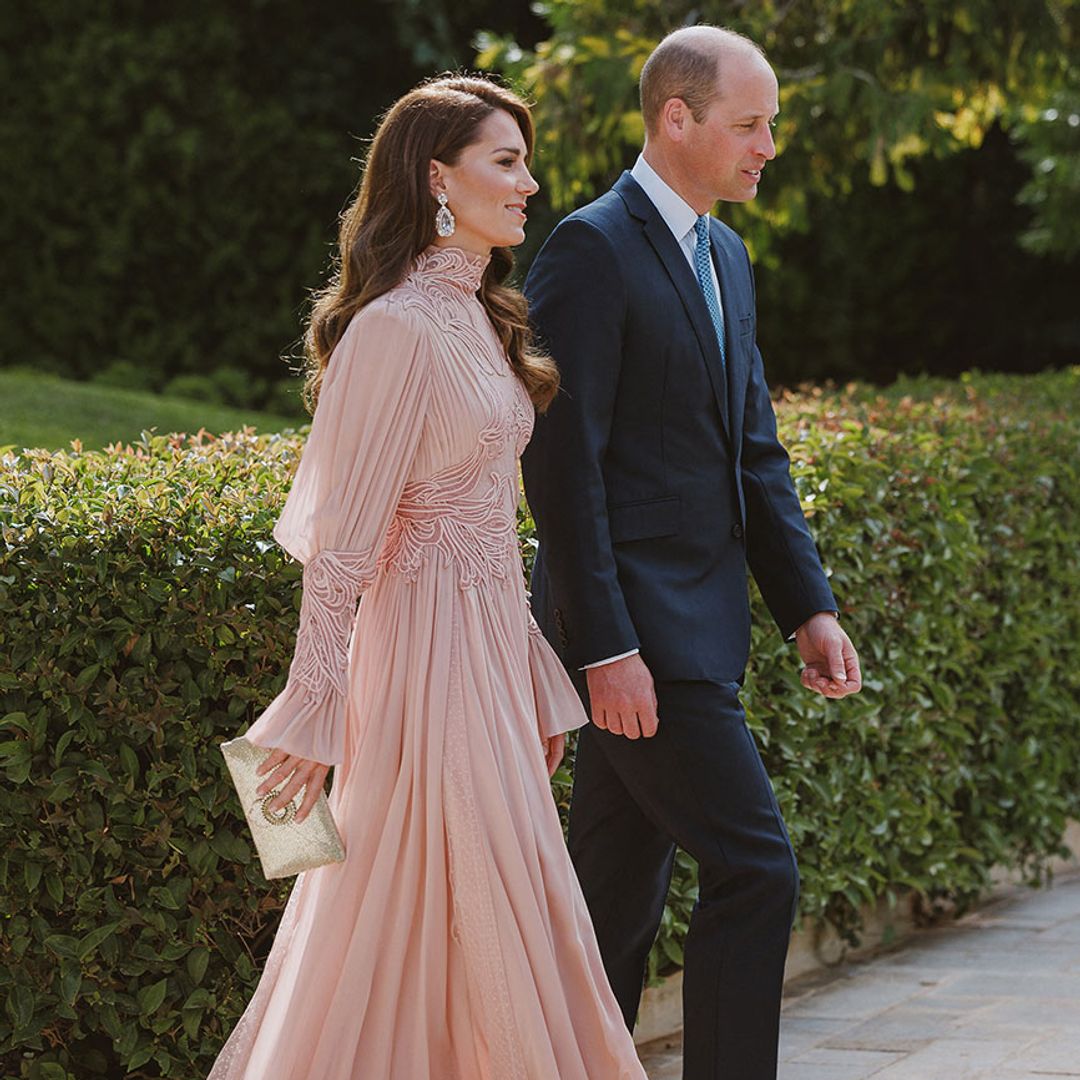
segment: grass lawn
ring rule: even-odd
[[[300,427],[305,418],[292,418],[193,400],[76,381],[22,370],[0,370],[0,453],[10,448],[37,447],[69,450],[72,438],[80,438],[84,449],[98,448],[117,441],[130,443],[138,439],[142,430],[156,428],[157,435],[176,432],[195,433],[202,427],[215,435],[251,424],[261,433]]]

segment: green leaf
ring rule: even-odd
[[[24,739],[15,739],[0,742],[0,757],[9,761],[22,761],[29,757],[30,753],[30,747],[28,742]]]
[[[200,987],[194,990],[188,997],[181,1008],[186,1009],[199,1009],[211,1007],[214,1001],[213,996],[209,990]]]
[[[137,996],[140,1014],[144,1016],[152,1014],[159,1008],[165,999],[168,979],[164,978],[150,986],[140,989]]]
[[[113,934],[122,925],[119,921],[98,927],[84,935],[78,944],[78,955],[80,959],[86,959],[98,948],[100,944]]]
[[[82,669],[76,678],[73,687],[74,691],[79,692],[83,691],[94,681],[101,670],[101,664],[98,663],[89,665]]]
[[[27,892],[32,895],[37,891],[38,884],[42,875],[43,867],[40,863],[32,862],[26,862],[24,865],[24,880]]]
[[[209,949],[202,947],[196,947],[189,952],[186,961],[187,971],[193,982],[197,987],[202,981],[206,972],[210,957]]]
[[[62,905],[64,898],[64,887],[62,879],[57,872],[50,869],[44,873],[44,882],[46,891],[57,906]]]
[[[81,959],[79,939],[69,935],[50,935],[44,939],[43,945],[57,956],[75,959]]]
[[[184,1009],[181,1014],[182,1024],[185,1032],[191,1040],[197,1039],[203,1015],[203,1009]]]
[[[5,1011],[11,1020],[16,1031],[28,1027],[33,1018],[35,1005],[34,996],[30,988],[23,985],[16,985],[9,991],[5,1005]]]
[[[122,742],[118,748],[118,753],[124,770],[132,780],[137,780],[139,775],[139,765],[137,756],[130,746]]]
[[[139,1048],[132,1053],[127,1062],[128,1071],[139,1068],[146,1064],[154,1055],[156,1048],[152,1042]]]
[[[61,974],[60,987],[62,1001],[73,1004],[78,994],[82,981],[82,973],[75,965],[65,969]]]

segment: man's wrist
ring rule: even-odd
[[[796,628],[792,635],[788,640],[797,640],[799,632],[805,629],[813,619],[820,615],[831,615],[839,621],[840,616],[839,611],[832,609],[828,609],[816,612]]]

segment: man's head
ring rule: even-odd
[[[734,31],[708,26],[692,26],[675,31],[663,39],[643,66],[640,85],[642,111],[647,131],[646,152],[651,164],[659,165],[687,201],[702,213],[719,199],[740,202],[754,198],[764,164],[776,155],[770,126],[778,111],[777,79],[758,45]]]

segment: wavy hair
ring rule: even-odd
[[[306,376],[302,394],[307,411],[314,414],[325,369],[331,354],[352,317],[366,305],[401,282],[419,253],[434,241],[437,203],[430,190],[430,162],[434,158],[453,166],[464,149],[477,140],[479,125],[498,108],[508,112],[519,126],[526,146],[526,163],[531,162],[535,131],[528,105],[512,91],[487,78],[448,74],[428,79],[395,102],[381,119],[369,150],[357,196],[341,215],[338,246],[330,282],[316,293],[304,340]],[[553,360],[534,346],[523,294],[503,283],[514,265],[510,248],[495,247],[477,292],[515,371],[539,411],[544,412],[558,391],[559,375]]]

